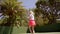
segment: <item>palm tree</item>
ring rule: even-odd
[[[14,21],[16,18],[16,14],[20,14],[19,10],[20,11],[23,11],[24,9],[25,8],[21,5],[22,3],[23,2],[19,2],[16,0],[5,0],[1,3],[2,9],[2,13],[5,15],[9,16],[9,17],[6,24],[4,24],[9,26],[14,23]]]

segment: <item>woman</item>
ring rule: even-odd
[[[34,14],[31,10],[29,14],[29,29],[30,33],[34,34],[35,33],[34,28],[36,24],[34,18]]]

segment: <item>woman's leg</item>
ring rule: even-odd
[[[29,28],[30,33],[32,33],[32,30],[30,25]]]
[[[34,34],[35,32],[34,27],[36,26],[32,26],[32,33]]]

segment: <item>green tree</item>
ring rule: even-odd
[[[4,15],[6,15],[10,17],[7,19],[7,23],[3,24],[6,25],[11,26],[9,25],[14,24],[15,19],[16,21],[16,16],[18,15],[22,15],[20,14],[24,9],[25,8],[21,5],[22,3],[23,2],[19,2],[16,0],[5,0],[1,3],[2,9],[3,16]]]
[[[49,22],[48,21],[49,24],[56,23],[57,13],[59,11],[55,11],[56,9],[57,8],[55,3],[57,2],[53,0],[49,0],[48,2],[44,1],[37,1],[36,4],[36,8],[35,12],[36,16],[40,16],[38,15],[43,14],[43,19],[48,18]],[[47,13],[46,7],[45,9],[46,6],[50,8],[50,9]],[[41,5],[43,6],[40,6]],[[53,8],[54,8],[54,9],[53,10]],[[50,12],[49,13],[49,11],[50,11]]]

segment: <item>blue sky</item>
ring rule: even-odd
[[[26,9],[32,8],[35,8],[35,4],[37,0],[18,0],[23,2],[22,6],[23,5]]]

